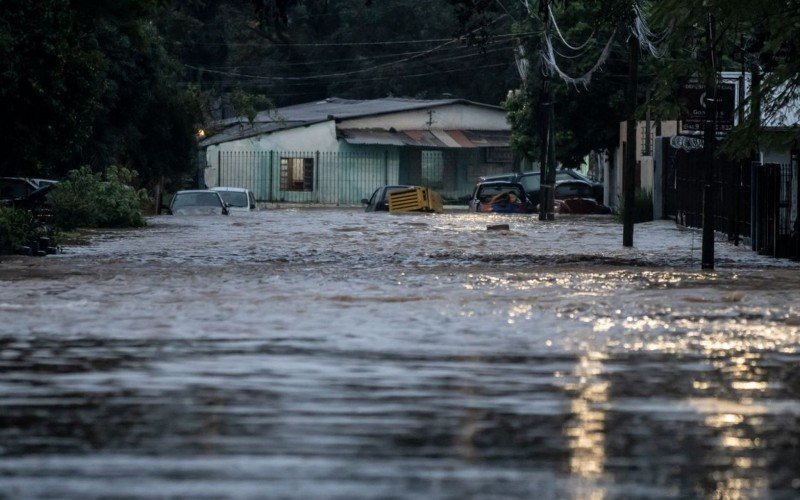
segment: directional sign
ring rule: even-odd
[[[697,80],[691,80],[681,86],[679,100],[681,107],[681,130],[691,132],[703,131],[708,115],[708,98],[705,85]],[[716,130],[717,134],[725,134],[733,130],[736,104],[736,83],[720,82],[717,86],[717,111]]]

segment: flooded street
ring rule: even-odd
[[[634,249],[621,248],[622,228],[608,217],[563,218],[553,221],[461,213],[398,216],[347,209],[283,209],[229,217],[155,217],[145,230],[96,232],[86,246],[67,247],[65,254],[39,259],[8,256],[0,259],[0,498],[188,497],[351,498],[630,498],[642,497],[789,498],[800,493],[800,266],[718,241],[716,272],[700,272],[700,234],[664,221],[636,225]],[[486,231],[487,224],[510,223],[509,232]]]

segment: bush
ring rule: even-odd
[[[5,254],[12,253],[20,246],[24,244],[29,240],[38,236],[38,224],[30,212],[14,208],[0,206],[0,254]]]
[[[637,188],[634,192],[633,223],[637,223],[653,221],[653,196],[651,191],[640,188]],[[615,216],[619,222],[623,222],[623,215],[625,207],[625,198],[620,197]]]
[[[134,171],[113,166],[108,168],[103,182],[101,175],[93,173],[88,166],[68,172],[67,179],[59,183],[53,190],[50,197],[54,213],[54,223],[59,229],[68,230],[80,227],[92,228],[97,227],[141,227],[145,225],[142,207],[148,200],[146,192],[142,190],[136,190],[130,185],[136,175]]]

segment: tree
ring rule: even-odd
[[[707,72],[704,54],[705,49],[701,31],[707,15],[712,15],[717,23],[714,44],[720,56],[720,70],[741,71],[743,64],[746,71],[765,75],[760,87],[762,119],[775,121],[788,109],[797,109],[797,103],[800,99],[800,45],[797,41],[797,27],[800,23],[800,12],[794,3],[777,0],[767,0],[760,2],[747,2],[743,0],[692,2],[685,0],[664,0],[656,5],[655,12],[662,25],[672,27],[668,40],[671,50],[669,63],[660,68],[660,73],[657,100],[665,109],[677,110],[677,87],[682,78],[694,75],[705,76]],[[762,120],[752,117],[738,125],[722,144],[722,151],[728,155],[742,157],[749,156],[759,142],[771,141],[788,142],[797,140],[798,131],[765,135],[761,129]]]
[[[0,162],[3,172],[33,176],[48,175],[60,176],[79,165],[88,164],[98,171],[112,164],[122,164],[137,170],[146,181],[164,174],[177,174],[190,170],[194,157],[194,104],[189,91],[176,90],[174,62],[162,48],[162,40],[150,22],[163,3],[153,0],[124,0],[117,2],[97,2],[86,0],[44,0],[40,2],[12,1],[4,3],[0,28],[0,103],[7,114],[0,131],[9,147]]]
[[[0,160],[0,169],[3,173],[35,176],[53,174],[53,166],[87,142],[93,133],[93,118],[102,106],[102,95],[109,84],[103,76],[108,62],[94,40],[84,38],[78,27],[79,21],[68,0],[49,0],[38,2],[19,0],[4,2],[0,30],[0,104],[5,116],[0,125],[0,132],[7,146]]]

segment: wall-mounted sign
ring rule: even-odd
[[[690,132],[700,132],[704,130],[708,114],[709,103],[705,85],[696,79],[692,79],[682,85],[680,90],[679,101],[681,109],[681,131]],[[716,130],[717,134],[726,134],[734,128],[735,111],[737,103],[737,84],[732,82],[718,82],[717,87],[717,109]]]

